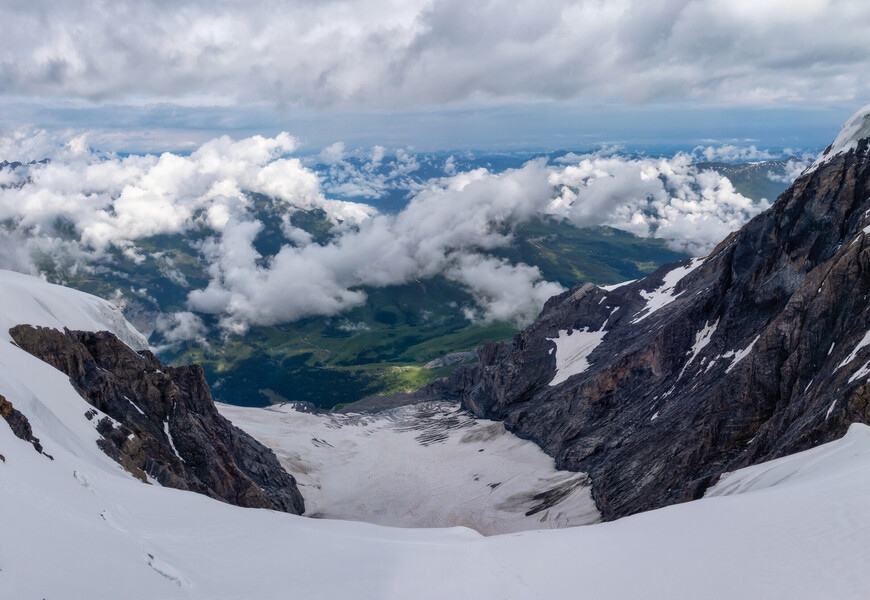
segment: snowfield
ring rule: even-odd
[[[331,598],[392,599],[725,598],[870,598],[870,518],[870,428],[855,424],[843,439],[800,454],[729,474],[701,500],[606,523],[566,529],[530,531],[487,537],[465,527],[434,529],[393,528],[366,523],[301,517],[265,510],[238,508],[196,494],[140,483],[96,448],[97,434],[83,413],[90,408],[73,389],[64,375],[9,343],[8,326],[20,323],[107,329],[129,334],[118,314],[101,301],[30,278],[0,272],[0,393],[26,414],[52,461],[0,425],[0,562],[0,598],[21,599],[322,599]],[[261,436],[273,426],[261,422]]]
[[[275,451],[284,468],[295,475],[306,503],[306,516],[359,520],[378,524],[408,527],[442,527],[463,525],[486,535],[536,529],[590,524],[600,520],[586,474],[556,470],[554,461],[537,446],[506,431],[502,423],[477,419],[455,405],[441,402],[402,407],[372,415],[353,414],[317,415],[298,412],[285,405],[265,409],[218,405],[220,413]]]

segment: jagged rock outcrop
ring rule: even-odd
[[[198,492],[239,506],[267,508],[298,514],[304,513],[304,502],[293,477],[282,468],[273,452],[233,425],[217,412],[201,368],[197,365],[178,367],[164,367],[149,351],[135,352],[109,332],[73,331],[20,325],[10,329],[10,335],[20,347],[65,373],[82,397],[105,414],[95,425],[103,437],[97,444],[126,469],[144,481],[150,476],[165,486]],[[99,413],[89,410],[86,417],[93,419]]]
[[[491,343],[479,350],[480,364],[459,368],[452,376],[420,390],[416,398],[458,400],[474,414],[504,421],[507,429],[536,442],[555,459],[559,468],[587,472],[592,478],[594,497],[605,520],[700,497],[721,473],[802,450],[843,436],[851,422],[870,423],[870,159],[868,155],[870,112],[865,110],[848,122],[834,146],[766,211],[721,243],[708,257],[665,266],[644,280],[601,288],[586,283],[549,300],[535,323],[507,343]]]
[[[26,416],[18,410],[14,408],[13,404],[0,394],[0,415],[7,423],[12,431],[18,438],[31,443],[37,452],[53,459],[51,456],[45,453],[39,439],[34,436],[32,430],[31,426]]]

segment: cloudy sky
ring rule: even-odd
[[[365,290],[440,275],[461,284],[476,301],[465,313],[470,319],[528,321],[560,286],[543,278],[537,267],[498,260],[485,251],[509,245],[511,228],[543,214],[566,219],[579,227],[605,225],[664,240],[673,249],[700,256],[769,204],[742,197],[727,178],[692,164],[704,160],[757,160],[796,154],[784,178],[794,177],[835,135],[844,119],[870,100],[870,4],[864,0],[611,0],[476,2],[464,0],[98,1],[5,0],[0,6],[0,161],[50,159],[50,163],[0,170],[0,266],[37,274],[40,259],[95,273],[120,251],[131,261],[146,260],[141,240],[153,235],[199,233],[196,252],[209,278],[196,290],[159,255],[166,275],[187,289],[184,309],[164,316],[158,323],[169,341],[203,335],[202,314],[214,314],[229,333],[314,315],[338,315],[366,301]],[[419,150],[518,150],[535,148],[573,150],[557,160],[533,159],[513,169],[457,168],[453,153],[422,177]],[[246,191],[267,195],[281,224],[282,246],[272,256],[258,255],[255,242],[263,227]],[[322,208],[335,226],[334,238],[321,244],[290,222],[294,211]],[[371,203],[411,176],[404,208],[379,212]]]
[[[8,131],[22,126],[88,132],[91,143],[110,150],[190,149],[223,132],[237,137],[290,131],[311,152],[340,140],[352,145],[413,146],[422,150],[476,147],[591,147],[600,142],[695,144],[700,139],[757,141],[767,145],[809,148],[825,144],[842,121],[870,98],[870,4],[863,0],[554,0],[469,2],[465,0],[370,0],[210,1],[122,0],[93,1],[7,0],[0,5],[0,126]]]

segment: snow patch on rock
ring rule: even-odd
[[[556,344],[556,371],[548,386],[554,386],[564,382],[572,376],[585,372],[590,365],[587,358],[601,343],[608,332],[603,329],[593,332],[586,328],[570,332],[566,330],[560,330],[557,338],[546,338]]]
[[[678,381],[681,378],[686,369],[694,360],[698,355],[710,342],[714,333],[718,329],[719,319],[717,319],[711,326],[707,320],[704,327],[696,335],[695,341],[692,348],[688,352],[689,357],[682,369],[678,377]]]
[[[682,293],[673,294],[676,285],[690,273],[702,265],[705,258],[693,258],[688,265],[675,268],[665,275],[662,283],[656,290],[649,292],[642,290],[638,293],[646,300],[646,305],[631,322],[634,323],[639,323],[658,310],[676,300]]]
[[[837,370],[847,365],[853,361],[861,350],[869,345],[870,345],[870,331],[868,331],[848,356],[841,362],[837,366],[835,370]]]
[[[745,348],[741,350],[732,350],[727,352],[722,355],[722,358],[731,359],[733,360],[726,370],[727,374],[741,361],[747,356],[748,356],[755,344],[761,336],[759,335]]]
[[[870,373],[870,362],[866,363],[857,371],[849,378],[848,383],[852,383],[857,380],[867,378]]]

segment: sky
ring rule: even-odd
[[[632,147],[693,146],[701,141],[751,143],[775,147],[823,148],[846,118],[870,98],[870,4],[859,0],[661,0],[495,1],[475,3],[462,0],[272,1],[91,1],[7,0],[0,7],[0,129],[9,132],[23,127],[88,134],[89,143],[102,149],[132,152],[192,149],[223,133],[235,138],[288,132],[301,141],[301,151],[313,153],[339,140],[350,146],[412,147],[419,150],[554,148],[585,149],[604,143],[622,143]]]
[[[738,193],[727,178],[694,165],[705,160],[759,160],[794,155],[782,177],[793,178],[835,137],[842,122],[870,99],[870,2],[848,0],[611,0],[476,2],[462,0],[118,1],[5,0],[0,9],[0,162],[50,159],[50,163],[0,169],[0,266],[39,275],[48,260],[57,272],[100,274],[120,253],[130,261],[157,260],[164,275],[186,288],[185,306],[157,320],[166,341],[202,337],[205,314],[215,315],[221,331],[233,333],[310,316],[338,316],[366,302],[366,290],[441,275],[467,290],[476,303],[461,310],[472,321],[528,322],[561,285],[545,280],[537,266],[500,260],[488,251],[507,246],[517,225],[548,215],[581,227],[605,225],[663,240],[672,249],[700,257],[774,200],[752,201]],[[142,239],[158,235],[191,236],[209,281],[202,287],[191,286],[160,249],[147,256]],[[283,239],[274,255],[260,256],[257,241],[266,226],[251,203],[249,192],[265,194]],[[295,211],[322,209],[333,226],[333,238],[321,244],[290,222]],[[467,149],[529,157],[508,170],[457,164]],[[407,194],[395,213],[374,208],[393,186]],[[571,150],[550,162],[534,155],[535,150]],[[434,164],[420,152],[443,150]]]

